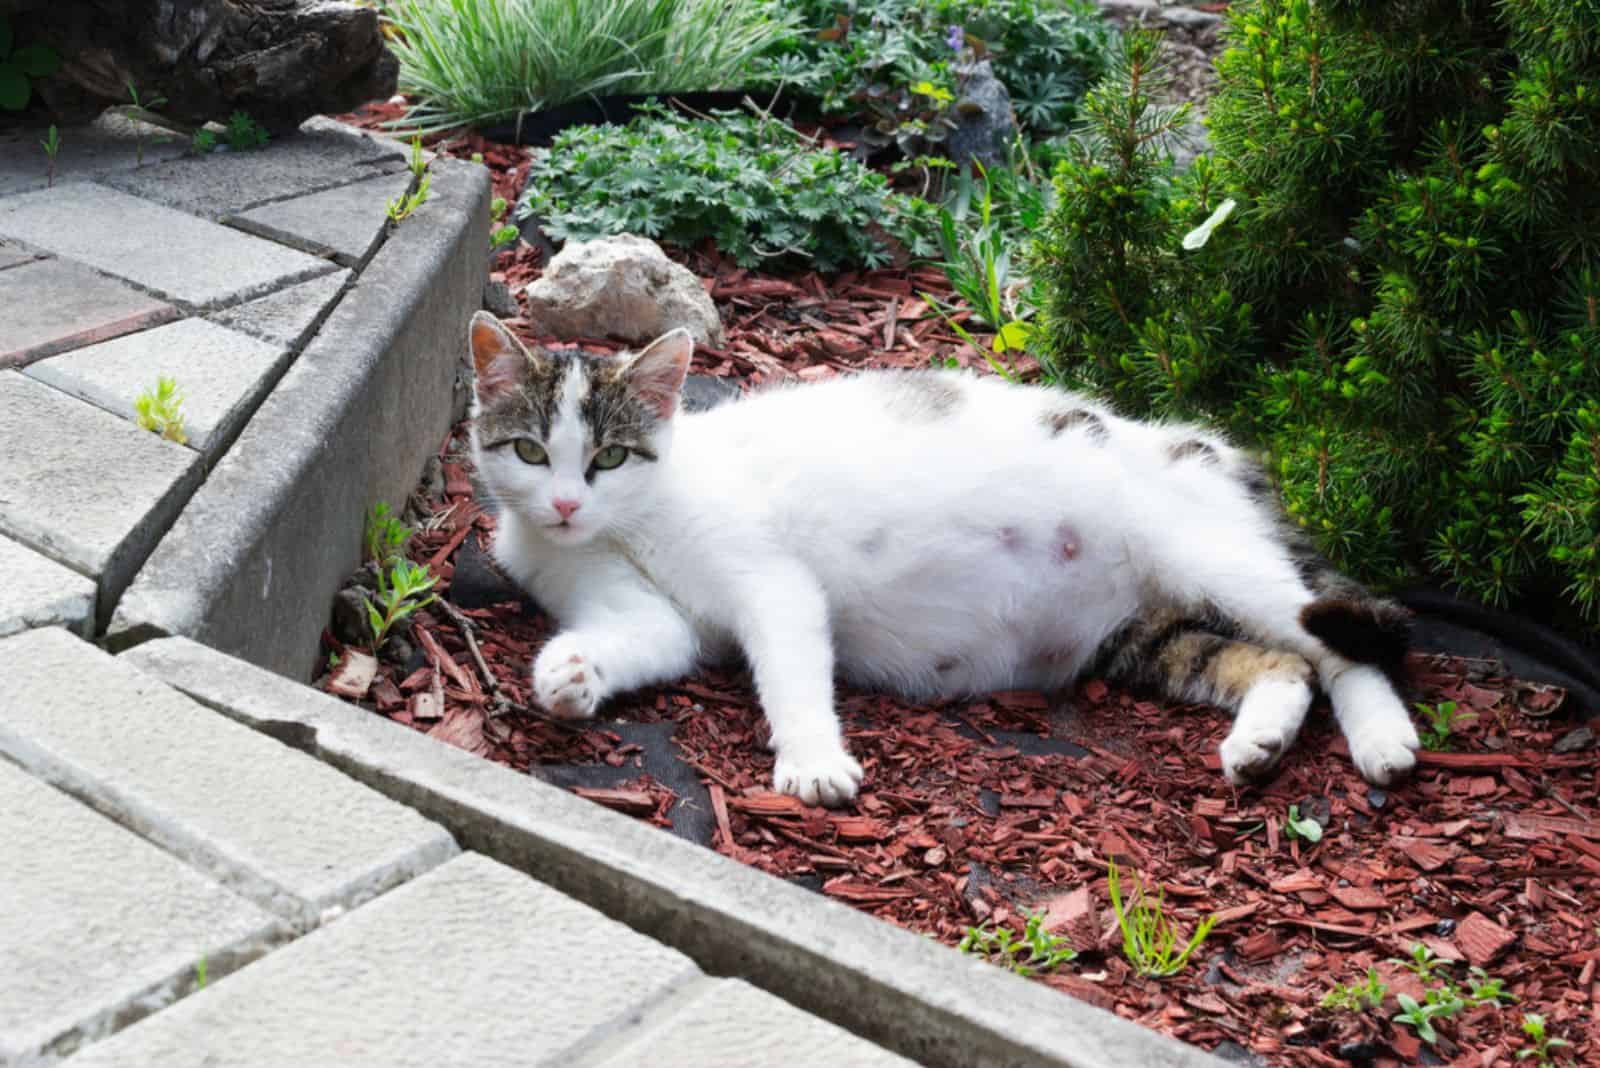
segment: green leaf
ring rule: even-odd
[[[21,111],[27,104],[31,95],[31,86],[29,80],[20,69],[8,62],[0,63],[0,109],[12,111]]]
[[[995,334],[992,344],[993,351],[1000,354],[1009,351],[1025,351],[1027,340],[1031,333],[1032,328],[1030,324],[1022,321],[1013,321],[1003,325]]]
[[[55,50],[47,45],[37,43],[18,49],[10,59],[24,74],[34,78],[43,78],[55,73],[61,68],[61,57]]]

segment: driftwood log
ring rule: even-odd
[[[52,116],[66,122],[88,120],[112,104],[130,104],[129,82],[135,86],[142,102],[164,97],[158,113],[193,127],[243,111],[274,133],[289,131],[314,114],[343,112],[394,93],[399,63],[385,46],[377,10],[349,3],[311,0],[0,0],[0,12],[11,7],[13,24],[30,38],[51,44],[62,54],[63,69],[35,85],[41,100]]]

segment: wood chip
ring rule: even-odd
[[[655,799],[650,793],[638,790],[589,788],[575,787],[571,791],[578,796],[619,812],[631,815],[648,815],[655,811],[657,804]]]
[[[1454,935],[1468,961],[1479,967],[1486,967],[1509,948],[1516,940],[1516,934],[1478,912],[1472,912],[1458,923]]]
[[[329,692],[357,701],[365,699],[379,668],[377,659],[369,654],[356,649],[347,648],[328,680],[327,687]]]

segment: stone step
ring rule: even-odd
[[[0,641],[0,679],[6,679],[7,700],[0,704],[0,752],[40,777],[54,783],[302,929],[314,927],[329,910],[349,908],[457,854],[457,845],[443,828],[306,755],[228,719],[60,629],[34,630]]]
[[[0,638],[36,627],[64,626],[83,636],[90,636],[93,629],[96,591],[92,581],[0,534]]]
[[[193,985],[197,964],[203,960],[209,977],[219,977],[255,958],[289,934],[287,924],[47,784],[0,759],[0,963],[0,1065],[44,1064],[173,1000]]]

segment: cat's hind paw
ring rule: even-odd
[[[601,699],[596,668],[584,655],[559,637],[549,641],[534,662],[532,681],[535,701],[553,717],[568,720],[592,718]]]
[[[1422,747],[1412,722],[1408,720],[1385,722],[1378,726],[1371,726],[1349,738],[1348,742],[1352,761],[1365,780],[1375,785],[1386,786],[1404,779],[1413,771],[1417,763],[1416,751]]]
[[[1296,739],[1311,699],[1309,687],[1302,680],[1269,678],[1258,681],[1247,694],[1236,716],[1234,725],[1220,747],[1221,767],[1230,784],[1240,785],[1265,779],[1275,770]]]
[[[864,774],[860,765],[838,742],[831,742],[824,746],[803,747],[796,753],[791,746],[779,751],[774,770],[774,784],[777,791],[795,796],[808,805],[842,806],[855,798]]]

